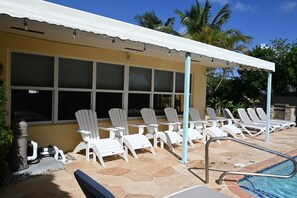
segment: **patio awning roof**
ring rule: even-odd
[[[175,56],[184,60],[184,52],[188,52],[192,54],[192,61],[200,62],[209,67],[232,67],[237,65],[245,67],[251,67],[257,69],[261,69],[275,71],[275,64],[271,62],[266,61],[210,45],[180,37],[152,30],[135,25],[97,15],[39,0],[0,0],[0,30],[45,39],[103,48],[112,48],[111,42],[114,38],[116,43],[119,43],[118,48],[112,47],[115,49],[135,53],[143,52],[144,45],[147,47],[147,56],[164,56],[169,50],[174,53],[171,59]],[[24,27],[24,19],[28,19],[28,27],[30,31],[21,31]],[[80,39],[73,39],[72,36],[74,29]],[[215,60],[216,63],[212,65],[212,60]]]

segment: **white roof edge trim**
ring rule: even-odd
[[[0,14],[6,14],[18,18],[28,18],[28,19],[69,28],[113,37],[117,37],[122,40],[127,40],[145,43],[174,50],[188,52],[230,62],[238,65],[254,67],[260,69],[275,71],[275,63],[242,54],[221,48],[199,42],[184,38],[145,28],[124,22],[101,16],[63,6],[40,0],[0,0]]]

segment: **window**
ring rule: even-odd
[[[23,86],[46,87],[53,87],[54,81],[54,59],[53,57],[37,55],[28,54],[13,52],[11,55],[11,86]]]
[[[90,92],[79,92],[65,91],[61,91],[59,92],[58,109],[59,107],[58,114],[58,120],[75,120],[75,112],[81,109],[90,109],[91,105],[90,106],[91,101],[91,99],[90,101],[91,96]]]
[[[86,88],[91,89],[92,87],[92,62],[78,60],[61,58],[59,60],[59,87],[70,88]]]
[[[129,90],[140,91],[151,91],[151,75],[152,71],[151,69],[147,69],[134,67],[130,67],[129,70]]]
[[[17,120],[19,119],[23,119],[28,122],[41,121],[51,121],[52,119],[52,91],[34,90],[12,90],[11,95],[11,121]]]
[[[183,73],[178,73],[177,71],[176,75],[175,88],[175,92],[178,93],[184,93],[184,78],[185,74]],[[191,92],[191,75],[190,77],[190,94]]]
[[[148,94],[129,94],[128,99],[128,116],[133,117],[137,116],[141,116],[140,111],[143,108],[149,108],[150,102],[150,95]]]
[[[178,114],[179,114],[183,113],[184,105],[184,95],[175,95],[174,109],[175,108],[177,110]]]
[[[164,110],[164,108],[169,107],[171,107],[172,101],[171,103],[172,99],[172,96],[170,95],[158,94],[154,94],[154,99],[153,104],[154,104],[153,108],[155,111],[156,115],[165,115]]]
[[[124,86],[124,66],[120,65],[109,64],[103,63],[97,63],[97,71],[96,88],[99,89],[121,90],[123,90]]]
[[[122,108],[122,93],[111,93],[100,92],[96,93],[96,110],[98,118],[107,118],[109,117],[108,112],[110,109],[115,108]]]
[[[121,65],[91,61],[41,55],[37,55],[26,53],[12,52],[11,55],[11,119],[22,118],[29,122],[49,122],[71,121],[75,120],[75,112],[81,109],[94,109],[97,113],[98,118],[109,118],[108,111],[112,108],[126,108],[129,117],[139,117],[141,108],[153,108],[157,115],[164,115],[164,108],[172,106],[177,109],[178,113],[182,113],[183,109],[184,93],[184,73]],[[53,81],[57,78],[57,82]]]
[[[154,86],[154,91],[159,92],[172,92],[173,90],[173,72],[163,71],[159,70],[155,70],[155,77],[154,82],[155,88]]]

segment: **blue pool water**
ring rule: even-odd
[[[293,177],[288,179],[274,178],[260,177],[248,176],[243,179],[239,181],[239,186],[250,193],[258,197],[263,198],[290,198],[297,197],[297,174]],[[286,161],[279,164],[273,166],[260,172],[264,173],[286,175],[290,174],[293,170],[293,166],[291,161]],[[297,157],[294,158],[297,160]]]

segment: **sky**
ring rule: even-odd
[[[269,45],[271,40],[278,38],[286,39],[290,42],[297,41],[297,0],[210,0],[212,7],[212,15],[214,16],[226,3],[230,3],[232,14],[227,24],[222,28],[227,29],[233,28],[240,30],[245,35],[253,37],[252,42],[249,47],[251,50],[255,45],[265,44]],[[136,15],[141,15],[147,11],[153,10],[160,19],[165,22],[170,17],[175,17],[174,29],[182,32],[183,28],[180,24],[178,16],[173,12],[177,9],[184,11],[190,8],[191,5],[195,3],[195,0],[47,0],[50,2],[85,11],[122,21],[135,24],[134,17]],[[199,2],[204,4],[205,0],[199,0]]]

